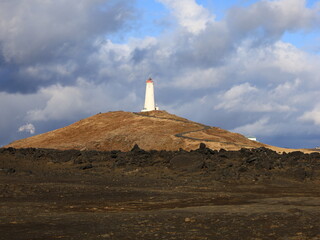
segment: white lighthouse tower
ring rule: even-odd
[[[141,112],[145,112],[150,111],[159,110],[157,106],[156,108],[154,94],[154,83],[152,79],[150,77],[146,82],[146,88],[145,97],[145,101],[143,110],[141,110]]]

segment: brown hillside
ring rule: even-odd
[[[245,137],[239,134],[233,133],[219,128],[206,126],[168,113],[164,111],[155,111],[143,113],[135,113],[119,111],[99,114],[79,121],[66,127],[49,132],[13,142],[5,147],[24,148],[32,147],[35,148],[48,148],[65,150],[67,149],[90,150],[100,150],[104,151],[113,150],[129,151],[136,142],[142,149],[149,150],[177,150],[181,148],[189,150],[198,148],[200,142],[204,142],[210,149],[216,149],[237,150],[244,147],[245,148],[269,147],[276,150],[280,150],[261,143],[249,140]]]

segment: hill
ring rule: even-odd
[[[187,150],[197,149],[201,142],[205,143],[209,148],[214,149],[238,150],[242,148],[249,148],[268,147],[278,151],[279,149],[254,141],[249,140],[244,136],[224,130],[220,128],[207,126],[199,123],[193,122],[169,113],[165,111],[156,111],[141,113],[135,113],[129,112],[117,111],[115,112],[101,113],[79,121],[63,128],[13,142],[5,147],[24,148],[47,148],[63,150],[71,149],[84,150],[95,150],[106,151],[115,150],[128,151],[137,143],[142,149],[149,150],[178,150],[181,148]]]

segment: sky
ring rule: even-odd
[[[60,128],[97,113],[121,110],[136,112],[143,108],[145,81],[150,76],[154,79],[156,102],[160,109],[205,124],[222,128],[248,136],[254,136],[261,142],[281,147],[300,148],[320,147],[320,1],[310,0],[231,0],[225,1],[209,0],[16,0],[0,0],[0,147],[13,141]]]

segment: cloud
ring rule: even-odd
[[[67,1],[61,0],[49,0],[44,2],[39,0],[22,0],[20,1],[1,1],[0,16],[1,14],[0,36],[4,59],[8,62],[23,62],[32,60],[36,61],[42,58],[48,58],[44,55],[50,54],[49,59],[61,54],[70,53],[69,51],[76,50],[78,46],[73,47],[70,45],[83,43],[92,38],[99,35],[118,30],[124,22],[131,14],[128,4],[123,1],[82,0],[71,0]]]
[[[214,16],[206,9],[200,5],[197,4],[195,0],[182,0],[178,1],[172,0],[157,0],[164,4],[172,10],[173,14],[177,19],[179,24],[183,27],[188,31],[192,33],[197,34],[204,30],[206,27],[207,23],[214,21]]]
[[[279,39],[283,33],[287,31],[310,30],[316,27],[318,28],[320,19],[319,13],[319,9],[315,8],[311,9],[306,7],[306,0],[277,0],[275,1],[259,1],[246,8],[242,7],[235,7],[230,10],[227,17],[227,21],[232,31],[238,35],[250,35],[255,38],[259,38],[261,41],[263,38],[272,39]]]
[[[220,68],[216,67],[218,68],[195,69],[190,70],[192,71],[187,71],[187,70],[180,76],[176,76],[172,81],[172,85],[178,88],[189,89],[201,89],[211,87],[216,87],[224,78],[225,73],[225,69],[224,68]],[[193,80],[197,79],[197,81]]]
[[[18,132],[27,132],[31,134],[35,134],[35,128],[33,124],[29,123],[28,123],[24,125],[19,127]]]
[[[320,125],[320,105],[317,105],[313,110],[305,112],[299,119],[303,121],[312,122],[317,125]]]
[[[234,132],[240,133],[250,136],[248,135],[254,136],[257,134],[262,134],[260,133],[267,134],[265,133],[269,134],[274,132],[274,129],[270,128],[269,122],[269,118],[268,117],[264,117],[252,123],[249,123],[243,126],[238,127],[232,130]]]
[[[264,99],[267,93],[262,89],[258,89],[252,86],[248,82],[237,86],[234,86],[230,89],[223,93],[219,95],[219,98],[221,103],[216,106],[215,109],[223,109],[228,111],[257,112],[285,112],[291,110],[289,106],[275,102],[274,100],[270,100],[266,103]]]
[[[249,84],[250,83],[246,83],[236,86],[233,87],[223,94],[223,96],[220,96],[226,100],[232,100],[237,99],[240,97],[244,97],[242,96],[249,94],[250,92],[254,92],[258,90],[257,89]]]
[[[68,120],[85,115],[89,116],[102,111],[106,111],[109,109],[118,110],[122,109],[127,111],[130,106],[131,109],[138,105],[136,95],[132,93],[126,93],[117,96],[119,89],[115,86],[107,85],[103,84],[97,85],[84,79],[78,79],[76,85],[63,87],[59,84],[40,90],[40,93],[47,98],[45,106],[43,107],[30,110],[27,113],[26,119],[30,121],[39,121],[62,120]]]
[[[81,75],[93,67],[88,64],[86,60],[90,54],[98,48],[92,43],[100,38],[104,38],[106,34],[114,33],[126,27],[126,23],[135,17],[135,10],[133,7],[133,1],[115,0],[67,0],[50,0],[46,1],[34,0],[23,0],[19,1],[0,1],[0,76],[2,80],[0,83],[0,91],[29,93],[37,91],[40,87],[47,86],[59,82],[62,84],[73,84],[77,75]]]
[[[0,92],[0,107],[1,111],[0,122],[0,133],[1,131],[0,140],[0,145],[6,144],[18,138],[21,138],[21,134],[17,134],[17,129],[21,126],[30,121],[26,120],[26,114],[28,110],[39,107],[43,107],[46,104],[44,100],[46,98],[40,94],[30,94],[26,95],[22,94],[12,94]]]

